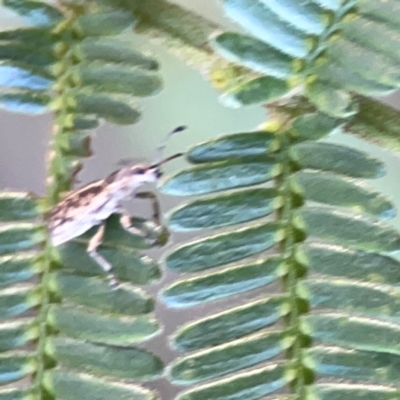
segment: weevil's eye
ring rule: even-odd
[[[146,173],[146,169],[144,168],[143,168],[140,167],[136,169],[135,173],[140,174],[144,174]]]
[[[160,169],[157,169],[156,174],[157,178],[161,178],[163,174],[162,173]]]

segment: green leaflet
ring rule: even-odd
[[[272,332],[262,332],[206,350],[192,354],[173,363],[170,373],[174,384],[190,384],[224,375],[261,363],[274,357],[284,351],[281,332],[274,331]]]
[[[217,161],[224,161],[232,158],[249,157],[254,157],[266,155],[272,152],[274,146],[276,146],[276,135],[274,132],[264,131],[252,131],[254,132],[238,133],[225,135],[196,145],[187,152],[187,157],[191,163],[201,163]]]
[[[345,118],[357,113],[358,109],[352,102],[352,99],[350,95],[347,91],[339,89],[329,82],[324,82],[316,80],[310,83],[306,87],[306,94],[308,99],[312,103],[321,111],[332,117]]]
[[[328,143],[307,142],[294,145],[290,151],[291,155],[296,162],[304,169],[308,168],[313,169],[333,172],[356,178],[377,178],[383,176],[384,172],[383,163],[363,152],[344,146]]]
[[[271,160],[266,159],[262,161],[249,161],[223,162],[213,163],[203,166],[197,166],[178,173],[162,182],[161,190],[167,194],[181,196],[210,193],[230,189],[248,186],[269,181],[273,177],[278,174],[279,170],[275,163]]]
[[[163,301],[170,307],[188,307],[223,298],[248,291],[270,284],[278,279],[278,274],[277,269],[281,263],[280,259],[272,257],[252,264],[248,264],[227,268],[221,271],[194,278],[188,278],[174,283],[163,291]]]
[[[161,88],[162,84],[161,78],[156,74],[148,72],[140,68],[134,68],[116,64],[107,64],[101,66],[90,64],[80,70],[83,84],[97,91],[109,93],[122,93],[134,96],[141,97],[149,96],[158,93]]]
[[[302,58],[306,56],[310,50],[310,44],[307,40],[307,36],[302,32],[296,29],[290,24],[285,22],[280,19],[269,9],[267,5],[261,1],[247,0],[224,0],[224,4],[226,15],[238,23],[247,31],[259,39],[290,56]]]
[[[218,345],[254,333],[275,323],[284,313],[283,308],[284,298],[280,296],[276,296],[257,301],[222,312],[200,320],[194,323],[189,324],[179,330],[174,338],[175,346],[180,350],[195,350]]]
[[[254,400],[259,399],[280,389],[286,385],[287,380],[284,376],[285,366],[274,364],[259,369],[238,374],[233,378],[229,378],[206,385],[197,387],[189,391],[183,393],[178,396],[176,400],[201,400],[205,399],[212,400],[239,400],[244,398],[250,400]]]
[[[140,117],[140,112],[137,110],[138,106],[128,104],[122,100],[121,96],[115,96],[100,94],[93,94],[77,93],[77,106],[80,111],[89,114],[94,114],[98,117],[117,124],[126,125],[132,124],[138,121]]]
[[[39,216],[39,211],[36,199],[28,193],[20,192],[0,192],[0,222],[9,222],[14,221],[34,218]]]
[[[381,22],[374,20],[365,18],[361,15],[343,22],[341,26],[343,30],[343,34],[345,38],[350,40],[355,43],[362,45],[379,53],[381,53],[398,60],[400,59],[400,32]]]
[[[220,97],[220,101],[227,107],[237,108],[243,106],[258,104],[270,103],[275,101],[284,96],[289,92],[290,88],[289,84],[285,81],[272,77],[267,76],[253,79],[237,86],[225,93]]]
[[[384,252],[392,252],[400,250],[400,233],[393,227],[380,221],[369,218],[362,215],[328,209],[329,208],[310,207],[300,211],[301,219],[299,223],[304,226],[305,231],[311,236],[326,240],[341,245],[353,247],[360,250]]]
[[[17,321],[8,321],[0,323],[0,351],[2,352],[10,350],[26,345],[30,340],[34,339],[37,333],[33,331],[28,331],[32,323],[32,319],[21,319],[21,318]]]
[[[17,381],[34,372],[35,367],[32,361],[32,354],[25,353],[21,352],[12,352],[0,356],[0,383],[3,385],[16,381]]]
[[[107,35],[113,35],[118,34],[134,24],[134,19],[132,15],[122,10],[112,11],[94,14],[85,14],[79,17],[76,23],[76,27],[79,29],[83,36],[92,36],[101,37]]]
[[[64,306],[53,306],[49,318],[49,322],[61,332],[72,338],[114,345],[123,345],[135,343],[145,340],[157,333],[159,327],[153,317],[145,316],[133,317],[111,314],[105,314],[93,312],[93,310],[63,305]]]
[[[334,174],[317,171],[300,171],[292,177],[294,184],[300,186],[302,195],[308,200],[331,205],[351,208],[355,211],[371,214],[381,218],[393,218],[396,214],[396,210],[393,204],[377,191],[362,181]]]
[[[54,276],[57,292],[65,299],[80,305],[97,309],[106,313],[115,313],[127,315],[133,315],[150,313],[154,309],[154,305],[153,301],[143,290],[125,285],[122,285],[115,290],[110,290],[109,282],[105,281],[101,281],[95,278],[88,278],[80,276],[59,273]]]
[[[102,244],[99,248],[99,252],[113,265],[116,276],[123,281],[128,281],[138,284],[146,284],[160,277],[160,272],[157,264],[148,257],[139,254],[137,249],[152,247],[146,243],[142,237],[128,233],[120,225],[118,215],[113,215],[107,220],[105,234]],[[94,235],[99,227],[94,227],[81,237],[58,247],[60,252],[63,267],[73,271],[78,274],[99,275],[104,274],[101,268],[88,254],[86,250],[89,238]],[[133,226],[143,227],[145,220],[141,219],[132,219]],[[153,232],[156,239],[158,232]]]
[[[163,364],[160,359],[147,351],[136,348],[132,348],[108,346],[86,342],[64,337],[51,338],[47,345],[46,352],[57,359],[59,364],[64,368],[70,369],[86,373],[94,376],[128,380],[135,380],[139,379],[143,380],[157,377],[162,371]]]
[[[34,286],[31,284],[27,284],[16,287],[7,288],[0,290],[0,319],[3,320],[7,318],[14,317],[27,311],[31,309],[35,306],[40,302],[40,298],[37,294],[36,297],[33,293]]]
[[[400,314],[400,293],[398,289],[391,286],[365,283],[349,282],[340,279],[334,280],[330,277],[329,280],[315,279],[306,280],[301,282],[301,287],[305,289],[307,299],[312,307],[317,308],[321,307],[334,310],[345,310],[348,312],[361,313],[364,315],[374,315],[381,318],[388,317],[398,317]]]
[[[108,382],[103,379],[92,378],[87,376],[69,372],[61,369],[50,372],[46,376],[46,388],[58,398],[65,400],[75,400],[79,398],[84,394],[86,400],[108,400],[112,399],[125,400],[154,400],[157,398],[154,393],[149,390],[136,385],[123,383],[114,383]]]
[[[309,314],[303,318],[303,330],[314,339],[320,340],[325,344],[332,344],[349,347],[355,349],[396,354],[400,354],[400,346],[399,342],[400,332],[400,326],[397,322],[397,320],[387,321],[380,319],[374,319],[370,317],[356,316],[340,313],[328,313],[324,314]]]
[[[169,227],[175,231],[182,231],[222,227],[246,222],[266,216],[272,213],[277,207],[279,203],[278,193],[273,189],[252,189],[233,193],[204,198],[197,200],[191,202],[174,210],[169,217]]]
[[[244,66],[260,73],[278,78],[286,78],[294,72],[295,64],[293,58],[279,51],[260,40],[255,39],[249,36],[233,32],[225,32],[218,35],[212,39],[211,44],[215,50],[228,60]]]
[[[372,19],[377,19],[384,23],[391,25],[396,29],[398,29],[400,21],[400,6],[397,0],[391,0],[384,2],[380,4],[373,0],[364,0],[358,3],[357,5],[360,13]]]
[[[158,65],[157,61],[133,49],[122,41],[114,40],[107,40],[96,38],[91,38],[84,40],[81,44],[81,48],[86,61],[96,61],[109,62],[128,65],[126,66],[139,67],[148,70],[158,70]]]
[[[29,394],[27,391],[13,390],[6,388],[7,389],[0,390],[0,400],[25,400]]]
[[[37,272],[34,264],[36,257],[35,253],[20,253],[13,255],[0,257],[0,285],[1,287],[28,280],[35,276]]]
[[[374,400],[395,400],[398,395],[398,393],[396,389],[388,387],[367,385],[351,385],[335,383],[333,384],[320,384],[314,385],[315,389],[310,390],[310,397],[320,400],[353,400],[357,399]]]
[[[31,24],[39,26],[50,26],[56,23],[61,20],[62,16],[61,12],[56,8],[50,5],[39,1],[23,0],[4,0],[3,2],[4,6],[8,7],[17,13],[25,19]]]
[[[400,357],[396,355],[384,353],[377,353],[345,349],[337,347],[328,347],[318,346],[306,350],[307,365],[320,374],[326,375],[327,374],[339,378],[356,381],[365,381],[381,383],[397,383],[398,375],[400,368]]]
[[[0,226],[0,255],[8,254],[19,251],[32,249],[36,245],[40,243],[44,240],[45,236],[41,226],[36,223],[20,222],[11,224]]]
[[[337,277],[341,277],[354,280],[375,283],[389,284],[397,286],[400,284],[400,262],[387,256],[369,252],[362,251],[325,243],[306,243],[301,246],[297,256],[298,261],[317,273]]]
[[[321,113],[307,113],[299,116],[300,117],[295,118],[290,129],[291,134],[296,138],[302,140],[317,140],[322,138],[328,135],[333,134],[341,128],[340,120],[333,118]]]
[[[216,235],[206,238],[187,243],[177,248],[171,253],[167,257],[165,261],[167,267],[172,270],[179,272],[191,272],[200,271],[240,260],[246,257],[257,254],[268,249],[277,243],[281,234],[278,229],[276,223],[267,223],[240,229],[233,232]]]
[[[329,45],[328,52],[329,56],[335,59],[340,60],[340,64],[350,71],[359,72],[361,76],[365,77],[366,79],[388,85],[398,86],[400,83],[400,73],[397,67],[397,61],[394,59],[386,55],[377,53],[373,50],[345,39],[341,38],[342,39],[334,41]],[[368,63],[368,68],[365,68],[366,63]]]
[[[296,0],[272,0],[267,3],[269,8],[278,16],[287,22],[294,25],[298,29],[310,34],[318,35],[322,34],[324,30],[328,28],[328,24],[330,21],[330,15],[324,11],[324,9],[317,5],[316,2],[299,2]]]

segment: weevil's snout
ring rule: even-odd
[[[151,183],[156,181],[159,177],[159,168],[155,168],[154,166],[148,165],[139,164],[131,168],[131,174],[135,181],[140,184],[147,183]]]

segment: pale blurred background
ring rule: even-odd
[[[165,88],[159,95],[141,101],[143,109],[143,119],[137,124],[130,127],[121,127],[105,125],[96,130],[92,148],[95,155],[85,161],[83,170],[78,177],[82,184],[97,179],[103,178],[118,167],[119,160],[128,158],[152,160],[159,142],[169,130],[179,125],[187,125],[189,129],[172,138],[167,149],[168,154],[178,151],[183,151],[198,142],[223,134],[253,129],[266,120],[266,110],[259,107],[234,110],[223,108],[218,102],[218,94],[195,72],[166,53],[163,49],[148,45],[143,39],[137,37],[135,41],[144,52],[155,54],[162,66],[161,72],[165,83]],[[0,111],[0,189],[28,190],[40,195],[44,192],[45,168],[45,156],[51,128],[51,115],[32,117]],[[374,186],[394,200],[400,210],[400,195],[399,184],[400,158],[395,154],[362,141],[348,135],[341,134],[329,139],[367,152],[385,161],[388,173],[384,178],[372,182]],[[165,333],[146,345],[168,362],[175,356],[166,345],[167,337],[189,316],[191,320],[196,316],[192,312],[173,311],[167,310],[159,304],[156,312],[165,323]],[[176,2],[196,10],[216,22],[223,20],[222,12],[216,1],[180,0]],[[177,391],[162,379],[150,385],[158,388],[164,400],[171,400]],[[0,28],[10,27],[17,21],[8,11],[0,8]],[[179,201],[163,196],[162,200],[164,211]],[[400,108],[400,95],[396,94],[384,100]],[[149,289],[154,294],[163,283],[172,279],[172,275],[165,275],[161,283]],[[184,161],[175,161],[166,168],[171,171],[184,165]],[[150,211],[144,206],[132,207],[135,214]],[[400,218],[390,221],[400,229]],[[211,310],[198,310],[201,314]]]

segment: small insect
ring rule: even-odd
[[[156,182],[162,175],[161,168],[162,164],[182,156],[184,153],[178,153],[162,160],[163,152],[170,136],[185,129],[183,125],[169,132],[163,144],[158,147],[158,160],[151,165],[139,164],[122,168],[110,174],[107,178],[93,182],[69,194],[53,208],[50,214],[48,226],[51,240],[53,246],[58,246],[69,241],[74,238],[79,236],[94,226],[99,225],[99,229],[89,242],[87,249],[88,253],[106,272],[111,286],[115,287],[119,284],[112,272],[112,265],[97,252],[97,248],[101,244],[105,230],[105,221],[113,213],[121,213],[120,222],[123,228],[132,233],[146,237],[145,233],[131,225],[131,217],[121,204],[122,201],[133,197],[151,199],[153,208],[153,219],[156,224],[160,225],[159,205],[156,196],[150,192],[134,193],[137,189],[146,183]]]

